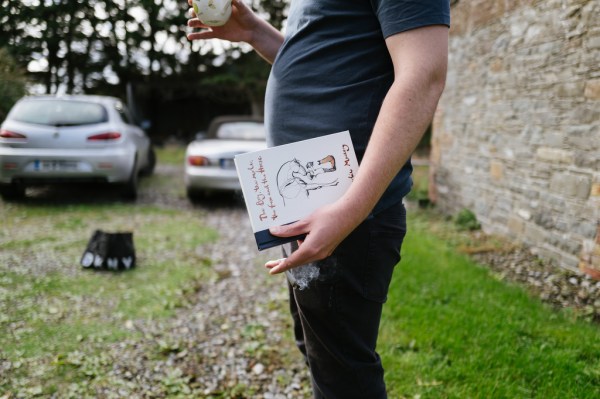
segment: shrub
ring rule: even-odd
[[[468,209],[462,209],[456,216],[454,221],[460,230],[478,230],[481,226],[477,219],[476,215]]]

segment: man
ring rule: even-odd
[[[296,267],[309,264],[319,269],[319,277],[306,288],[290,284],[290,307],[294,318],[297,343],[310,368],[315,398],[364,399],[387,398],[381,363],[375,350],[381,313],[394,267],[400,259],[400,247],[406,231],[406,218],[402,200],[412,186],[410,156],[430,122],[445,83],[448,45],[449,0],[291,0],[285,37],[253,12],[240,0],[233,0],[233,15],[225,26],[209,28],[196,19],[189,20],[188,26],[208,29],[188,34],[190,40],[216,38],[249,43],[272,67],[266,92],[265,115],[269,145],[278,145],[349,129],[361,165],[353,183],[343,197],[294,224],[271,229],[272,234],[285,237],[306,234],[306,238],[295,245],[284,247],[285,258],[266,262],[270,274],[293,271]]]

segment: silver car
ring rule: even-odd
[[[193,201],[201,195],[213,191],[236,191],[241,189],[234,162],[234,155],[266,148],[266,138],[264,125],[262,119],[246,116],[224,116],[213,119],[206,134],[198,137],[188,145],[186,150],[184,179],[188,197]]]
[[[27,186],[68,182],[100,182],[118,185],[124,198],[135,199],[137,192],[138,174],[152,174],[155,163],[155,155],[149,138],[141,128],[133,124],[130,113],[124,104],[117,98],[102,96],[75,95],[71,96],[37,96],[25,97],[16,103],[0,127],[0,193],[5,200],[23,197]]]

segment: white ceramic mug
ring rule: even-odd
[[[225,24],[230,17],[232,9],[232,0],[193,0],[193,8],[198,19],[208,26],[220,26]]]

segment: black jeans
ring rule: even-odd
[[[394,267],[400,260],[400,248],[406,232],[406,212],[403,204],[399,203],[375,216],[371,216],[343,241],[331,256],[314,264],[319,268],[319,277],[311,282],[307,288],[301,289],[289,282],[290,308],[294,323],[294,330],[297,346],[303,354],[310,369],[315,399],[376,399],[387,398],[381,362],[376,350],[376,346],[382,307],[385,301]],[[297,248],[295,244],[284,246],[284,256]]]

